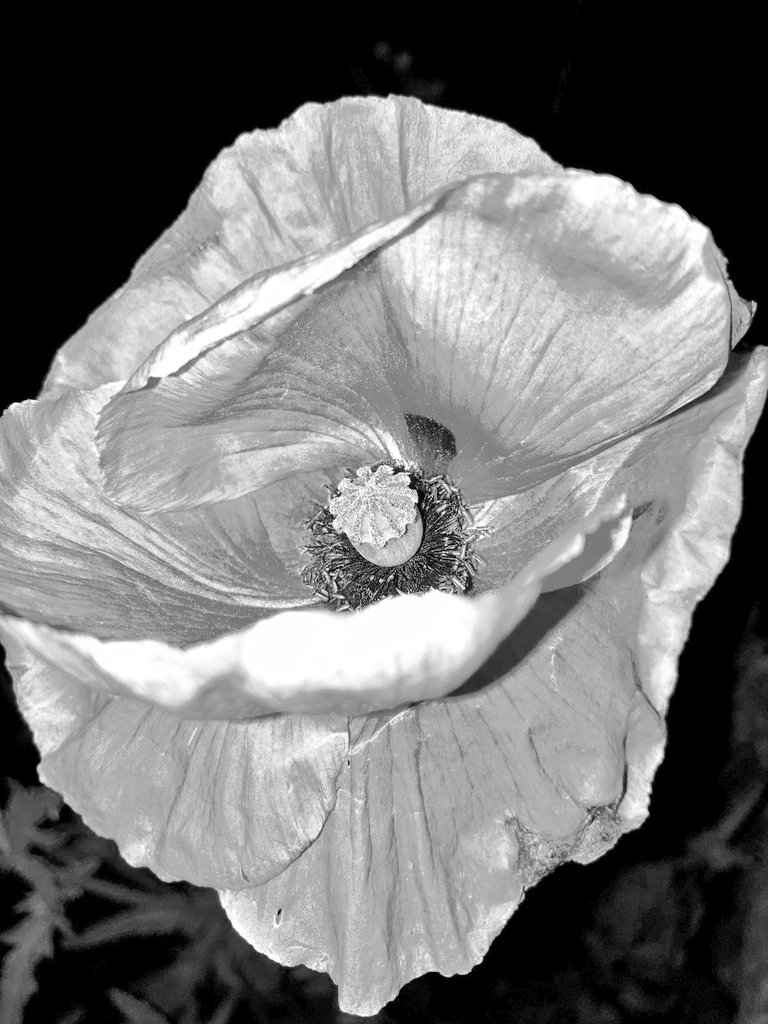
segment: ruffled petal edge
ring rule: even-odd
[[[589,536],[614,520],[618,537],[626,538],[627,507],[623,496],[593,512],[546,547],[508,585],[475,598],[433,592],[391,598],[352,614],[313,609],[280,613],[243,630],[183,650],[159,641],[107,641],[1,615],[0,624],[46,663],[99,690],[144,701],[189,719],[243,719],[276,712],[363,714],[448,695],[470,677],[531,609],[547,579],[584,553]]]

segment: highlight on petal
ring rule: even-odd
[[[685,640],[693,609],[722,567],[739,512],[739,464],[768,387],[768,353],[759,350],[747,356],[734,355],[727,373],[708,395],[644,432],[638,444],[628,447],[613,486],[625,488],[637,515],[625,548],[589,583],[543,595],[523,622],[455,696],[352,722],[350,752],[339,777],[337,801],[318,840],[282,873],[265,885],[220,895],[234,927],[256,948],[285,965],[303,964],[330,973],[339,986],[340,1008],[349,1013],[374,1014],[411,979],[432,970],[448,975],[469,971],[482,957],[527,890],[563,860],[592,861],[646,817],[651,782],[663,752],[669,676]]]
[[[212,163],[184,212],[138,262],[128,283],[96,310],[85,326],[57,352],[45,386],[51,394],[69,387],[89,387],[128,378],[170,333],[257,273],[298,260],[373,223],[397,217],[441,187],[474,174],[489,172],[549,171],[557,166],[534,143],[507,126],[476,116],[425,105],[414,98],[349,98],[324,105],[306,104],[277,128],[242,135]]]
[[[275,609],[308,605],[313,599],[285,559],[284,523],[292,508],[284,487],[278,509],[274,500],[266,509],[267,495],[248,495],[231,502],[146,518],[113,505],[105,496],[94,443],[95,424],[102,406],[116,392],[113,384],[91,392],[70,392],[60,398],[13,405],[0,420],[0,517],[3,526],[0,547],[0,608],[22,617],[113,639],[152,638],[181,644],[208,639],[245,626]],[[313,491],[317,499],[326,493],[318,482]],[[301,533],[295,529],[294,548]]]
[[[458,688],[528,613],[547,578],[584,551],[587,537],[607,521],[622,519],[625,509],[622,497],[591,515],[539,553],[509,585],[473,600],[435,591],[385,600],[350,616],[322,610],[280,613],[240,632],[182,649],[157,641],[107,641],[9,617],[0,617],[5,629],[45,663],[105,692],[139,699],[192,719],[245,719],[278,711],[359,714],[441,696]]]
[[[200,885],[233,888],[256,884],[276,875],[317,838],[335,801],[336,779],[348,749],[347,720],[342,716],[270,716],[254,722],[189,722],[135,700],[113,698],[38,660],[0,621],[0,638],[6,646],[19,704],[43,756],[38,769],[40,780],[60,793],[93,830],[116,841],[124,858],[134,866],[147,866],[165,881],[185,880]]]

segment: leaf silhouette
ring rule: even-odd
[[[0,1019],[6,1024],[21,1024],[25,1005],[38,988],[35,973],[40,961],[52,955],[54,933],[59,925],[45,900],[33,891],[19,903],[18,908],[24,916],[20,922],[1,936],[3,941],[12,947],[5,958],[0,976]]]
[[[68,949],[75,950],[121,940],[130,937],[142,937],[166,935],[180,930],[181,918],[176,908],[162,903],[156,905],[128,910],[111,916],[79,933],[68,937],[65,944]]]
[[[124,1015],[127,1024],[170,1024],[169,1019],[144,1000],[139,999],[127,992],[114,988],[109,990],[109,997],[115,1005]]]
[[[26,789],[13,780],[9,780],[9,798],[0,815],[0,850],[9,861],[20,854],[26,854],[33,845],[47,847],[56,841],[50,832],[45,832],[38,827],[43,820],[58,820],[61,807],[61,797],[45,787],[36,787],[32,789]]]
[[[84,880],[83,887],[90,895],[97,896],[118,903],[138,905],[144,905],[153,894],[149,890],[139,887],[140,878],[132,876],[124,881],[116,882],[93,876]],[[138,876],[138,870],[133,873]]]

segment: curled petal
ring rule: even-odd
[[[664,754],[665,731],[659,728],[677,679],[678,661],[689,632],[692,613],[728,560],[733,531],[741,513],[741,481],[743,453],[766,399],[768,388],[768,350],[760,347],[752,352],[733,353],[726,373],[708,395],[647,432],[616,475],[614,486],[628,491],[636,511],[632,540],[594,585],[597,595],[630,613],[637,635],[635,661],[638,691],[626,738],[628,772],[624,795],[617,812],[623,828],[636,828],[647,816],[653,775]]]
[[[340,352],[326,353],[325,373],[318,357],[305,359],[300,338],[297,351],[290,344],[271,355],[274,338],[244,333],[271,319],[271,331],[277,331],[276,314],[294,304],[287,318],[278,321],[283,332],[302,308],[300,300],[326,286],[381,246],[414,226],[442,200],[444,190],[389,221],[365,229],[295,263],[262,273],[244,282],[194,319],[179,326],[147,359],[101,413],[97,438],[108,494],[123,505],[154,512],[240,496],[297,472],[316,470],[330,464],[401,456],[397,441],[386,428],[402,419],[387,386],[380,387],[370,351],[363,355],[370,377],[361,396],[351,384],[365,378],[357,364],[347,368]],[[178,381],[174,380],[164,389],[142,393],[148,384],[168,377],[207,353]],[[199,466],[200,450],[207,447],[212,455]],[[220,352],[216,347],[229,338],[233,343]],[[185,425],[199,429],[180,432]],[[183,451],[173,457],[173,447]],[[243,473],[243,461],[251,470]]]
[[[321,289],[382,246],[410,229],[432,211],[442,198],[442,191],[437,191],[431,197],[385,223],[378,223],[333,243],[319,252],[282,267],[261,272],[236,287],[199,315],[178,327],[133,374],[123,389],[128,392],[138,390],[151,380],[166,377],[200,355],[224,341],[275,316],[288,305]]]
[[[114,384],[89,392],[69,392],[61,397],[14,405],[0,419],[0,516],[3,534],[0,550],[0,609],[69,629],[115,638],[149,637],[182,644],[218,636],[230,629],[242,627],[275,609],[310,604],[312,597],[285,560],[285,519],[294,512],[285,487],[279,502],[251,494],[231,502],[146,518],[118,507],[106,498],[93,440],[96,419],[105,402],[116,392]],[[326,493],[318,483],[314,490],[316,498]]]
[[[635,449],[616,478],[615,487],[627,489],[644,512],[640,520],[647,535],[639,573],[646,599],[639,621],[638,660],[644,691],[655,708],[664,714],[676,680],[678,658],[687,637],[691,612],[728,561],[734,527],[741,513],[742,497],[741,481],[743,452],[765,403],[768,386],[768,348],[733,354],[727,371],[711,393],[648,433],[641,446]],[[674,477],[673,464],[681,466],[681,480],[676,488],[649,487],[647,478]]]
[[[191,508],[216,501],[240,497],[301,472],[305,474],[333,466],[344,466],[404,457],[409,450],[408,434],[397,394],[387,380],[379,326],[384,316],[381,301],[364,289],[345,288],[342,296],[324,296],[298,314],[295,323],[281,325],[278,345],[272,337],[245,335],[216,347],[185,370],[157,382],[150,388],[115,396],[102,415],[99,432],[102,465],[110,493],[124,505],[146,512]]]
[[[632,524],[632,516],[630,512],[625,515],[608,520],[586,538],[584,548],[580,555],[549,576],[543,588],[544,593],[574,586],[583,582],[598,574],[612,562],[614,558],[624,547],[628,539]]]
[[[90,636],[65,632],[7,616],[3,626],[43,661],[105,692],[140,699],[192,719],[244,719],[277,711],[358,714],[441,696],[461,685],[530,610],[547,578],[584,551],[587,537],[606,521],[622,519],[626,510],[622,497],[590,516],[547,547],[509,585],[473,600],[436,591],[388,599],[349,616],[322,610],[282,613],[255,624],[252,628],[182,650],[157,641],[102,641]]]
[[[563,860],[602,853],[620,834],[611,813],[622,797],[625,766],[624,739],[635,699],[631,644],[614,611],[587,593],[561,591],[544,596],[459,696],[353,722],[349,760],[340,773],[337,802],[318,841],[285,872],[265,886],[222,894],[222,902],[235,927],[259,950],[286,965],[301,963],[330,973],[339,986],[339,1006],[351,1013],[374,1014],[408,981],[429,971],[467,973],[483,956],[520,901],[526,889]]]
[[[335,801],[336,779],[348,749],[347,720],[341,716],[272,716],[248,723],[214,722],[192,723],[135,700],[117,699],[89,688],[60,669],[44,664],[0,624],[20,707],[31,727],[42,757],[38,770],[41,780],[59,792],[95,832],[116,840],[125,859],[135,866],[148,866],[164,880],[234,888],[262,882],[278,873],[317,838]]]

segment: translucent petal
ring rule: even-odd
[[[281,557],[286,548],[285,531],[299,518],[294,505],[272,503],[262,519],[258,497],[250,494],[236,501],[146,518],[118,507],[105,497],[93,441],[96,416],[116,388],[112,384],[92,392],[72,392],[60,398],[14,405],[0,419],[0,517],[4,526],[0,553],[0,608],[34,620],[110,638],[154,638],[182,644],[218,636],[230,629],[245,626],[276,609],[308,604],[314,599],[295,572]]]
[[[628,488],[639,514],[624,550],[588,585],[547,594],[458,695],[353,723],[351,751],[340,775],[338,800],[318,841],[277,878],[263,886],[221,895],[234,926],[258,949],[284,964],[304,964],[330,973],[338,983],[340,1007],[349,1013],[374,1014],[409,980],[432,970],[447,974],[465,972],[479,961],[529,887],[563,860],[592,861],[646,816],[651,781],[664,749],[663,715],[694,606],[723,567],[740,506],[740,462],[768,387],[768,358],[764,350],[734,358],[727,374],[709,395],[646,432],[612,485]]]
[[[335,800],[336,779],[348,749],[347,720],[341,716],[272,716],[248,723],[216,722],[192,723],[137,701],[102,695],[56,668],[41,663],[9,632],[0,627],[19,703],[43,757],[38,770],[42,781],[60,793],[96,832],[114,839],[131,865],[149,867],[164,880],[184,880],[203,885],[237,888],[272,878],[316,839]]]
[[[471,503],[513,493],[538,483],[671,412],[708,390],[724,370],[733,336],[731,304],[734,298],[707,230],[678,208],[639,194],[613,177],[571,171],[549,176],[484,177],[452,193],[430,219],[380,252],[376,261],[412,370],[407,409],[450,426],[460,451],[450,470]],[[739,323],[750,311],[741,303],[733,318]]]
[[[396,216],[441,186],[479,172],[549,170],[556,166],[533,142],[501,124],[467,114],[427,106],[412,98],[350,98],[326,105],[306,104],[277,129],[244,134],[212,163],[186,209],[137,264],[129,282],[95,312],[84,327],[57,353],[47,381],[47,388],[90,387],[113,380],[126,379],[173,330],[252,275],[306,255],[374,222]]]

